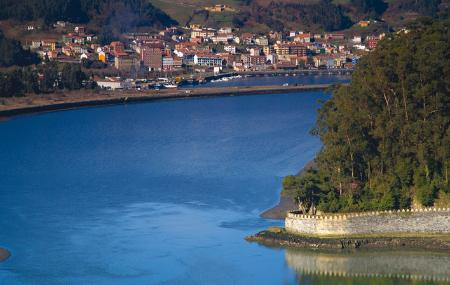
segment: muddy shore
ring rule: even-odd
[[[245,237],[247,241],[260,243],[261,245],[280,247],[301,248],[326,249],[357,249],[361,248],[374,249],[415,249],[436,250],[450,252],[450,235],[406,236],[397,236],[393,235],[392,237],[387,236],[371,237],[310,237],[291,234],[283,230],[276,231],[266,230],[251,236]]]
[[[0,103],[0,121],[16,116],[20,115],[87,107],[149,101],[173,99],[198,98],[204,98],[222,96],[237,96],[282,93],[290,93],[306,91],[314,91],[325,90],[331,87],[333,84],[318,84],[316,85],[279,86],[230,87],[216,88],[176,89],[171,89],[144,91],[101,91],[83,90],[71,92],[60,92],[49,94],[23,96],[25,97],[1,98]]]

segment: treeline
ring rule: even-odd
[[[22,48],[21,43],[18,41],[6,38],[0,29],[0,67],[8,67],[13,65],[26,66],[24,65],[34,64],[39,62],[39,58],[36,54]]]
[[[354,9],[354,13],[360,18],[364,17],[369,18],[376,19],[380,17],[386,10],[388,6],[388,5],[385,1],[381,0],[351,0],[350,3],[350,7]]]
[[[350,85],[338,88],[333,94],[332,98],[324,103],[320,109],[316,126],[313,133],[319,136],[324,146],[317,156],[318,170],[312,170],[301,177],[287,177],[284,182],[285,188],[296,188],[298,200],[307,212],[317,209],[328,212],[395,209],[412,207],[415,203],[427,206],[450,204],[450,65],[449,20],[441,21],[422,20],[409,27],[409,32],[391,35],[382,41],[376,50],[361,60],[357,67]]]
[[[335,5],[330,0],[322,0],[312,4],[290,3],[286,3],[273,1],[268,5],[260,5],[256,0],[249,3],[250,7],[246,11],[239,14],[233,19],[233,23],[238,26],[243,26],[250,22],[264,24],[274,30],[285,30],[300,25],[305,28],[310,29],[320,29],[328,31],[340,30],[350,27],[352,24],[351,20],[344,14],[344,10],[341,6]]]
[[[51,24],[59,20],[68,21],[75,23],[83,23],[92,22],[94,26],[102,27],[107,26],[124,31],[134,28],[144,26],[156,26],[158,27],[172,25],[176,23],[173,19],[159,9],[153,6],[149,1],[143,0],[23,0],[19,1],[13,0],[0,0],[0,19],[13,19],[21,21],[44,20],[47,24]]]
[[[412,12],[422,16],[429,16],[435,18],[439,17],[443,18],[448,17],[448,6],[441,0],[397,0],[393,1],[377,0],[362,0],[336,1],[326,0],[304,1],[281,1],[241,0],[242,5],[249,7],[243,10],[233,18],[233,24],[237,27],[243,27],[250,24],[263,24],[273,30],[303,29],[314,30],[334,31],[348,28],[356,22],[360,20],[371,19],[382,19],[385,13],[389,10],[393,13],[398,13],[399,17]]]
[[[441,10],[441,4],[446,5],[449,4],[443,4],[441,0],[396,0],[391,3],[392,8],[401,11],[408,11],[415,12],[423,16],[428,16],[433,17],[442,16],[446,13],[445,9]]]
[[[57,90],[77,90],[83,88],[91,88],[96,87],[88,80],[88,76],[81,70],[81,66],[78,64],[74,64],[50,62],[36,66],[30,66],[19,68],[4,72],[0,72],[0,97],[15,97],[33,93],[36,94],[51,93]]]

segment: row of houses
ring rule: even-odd
[[[270,32],[266,34],[241,33],[237,30],[228,27],[224,27],[218,30],[205,27],[195,27],[185,28],[173,27],[167,28],[157,33],[131,33],[126,35],[122,41],[115,41],[105,45],[100,45],[96,35],[87,31],[85,27],[77,26],[70,32],[65,34],[59,39],[44,39],[33,41],[30,47],[35,50],[43,57],[53,60],[68,61],[66,60],[80,61],[84,60],[97,61],[123,72],[129,72],[133,70],[145,70],[149,72],[162,71],[179,71],[190,72],[192,66],[201,66],[207,69],[218,67],[222,69],[232,69],[240,71],[251,70],[305,68],[351,68],[358,60],[360,56],[376,48],[379,41],[384,35],[376,35],[364,37],[356,34],[348,37],[342,33],[333,33],[313,34],[308,32],[292,31],[288,33],[278,32]]]

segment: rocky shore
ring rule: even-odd
[[[450,235],[405,236],[390,236],[359,237],[314,237],[302,236],[289,233],[282,229],[276,228],[263,231],[251,236],[246,237],[246,241],[255,242],[269,246],[281,247],[302,248],[325,249],[357,249],[361,248],[374,249],[413,249],[436,250],[450,252]]]
[[[10,253],[8,250],[1,248],[0,249],[0,262],[2,262],[9,258],[11,254]]]

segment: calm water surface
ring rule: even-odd
[[[291,85],[294,84],[323,84],[335,82],[338,83],[347,83],[351,81],[351,76],[347,75],[304,75],[298,74],[294,75],[292,74],[288,76],[260,76],[246,77],[238,78],[226,81],[221,81],[209,82],[199,85],[194,86],[197,87],[219,87],[254,86],[258,85],[259,86],[282,85],[286,83]],[[185,86],[188,88],[190,86]]]
[[[283,284],[366,284],[375,277],[330,277],[322,272],[330,269],[319,266],[324,254],[319,252],[293,252],[268,248],[246,242],[243,237],[280,222],[260,219],[258,214],[277,202],[282,177],[298,171],[320,148],[319,140],[307,134],[315,120],[318,99],[327,98],[323,92],[156,102],[57,112],[18,118],[0,124],[0,218],[0,245],[12,251],[12,257],[0,265],[0,284]],[[431,284],[433,281],[411,281],[407,278],[375,278],[381,284]],[[324,255],[326,260],[344,265],[336,269],[343,273],[351,262],[341,257]],[[443,277],[427,270],[428,278]],[[448,261],[445,257],[431,255],[433,259]],[[423,274],[412,269],[410,274]]]

